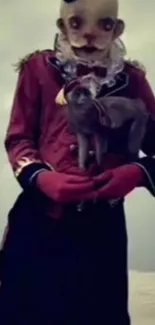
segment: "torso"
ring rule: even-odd
[[[67,119],[66,111],[67,107],[56,104],[55,100],[58,93],[63,86],[63,82],[58,67],[54,67],[53,63],[50,62],[50,52],[42,55],[38,71],[38,76],[41,86],[41,107],[40,128],[41,132],[39,142],[39,148],[42,159],[50,164],[57,170],[63,172],[78,170],[77,150],[72,150],[73,145],[77,146],[76,136],[71,131]],[[103,86],[99,96],[121,96],[133,99],[138,98],[137,89],[137,75],[132,67],[125,65],[124,71],[117,75],[116,84],[112,87]],[[111,165],[114,167],[126,162],[128,158],[126,155],[126,147],[128,131],[128,126],[127,124],[120,129],[111,131],[109,135],[109,141],[108,154],[103,159],[103,169],[107,168]],[[92,158],[93,165],[95,162]]]

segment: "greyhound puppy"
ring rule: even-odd
[[[143,138],[145,134],[146,125],[149,115],[142,100],[138,99],[130,99],[123,97],[103,97],[96,99],[94,99],[90,90],[84,86],[78,85],[66,94],[66,99],[68,103],[68,117],[70,126],[73,132],[76,133],[78,142],[78,159],[80,168],[85,168],[90,146],[90,141],[94,140],[95,154],[97,163],[100,165],[102,157],[107,151],[108,144],[107,129],[117,129],[123,126],[124,122],[131,121],[131,125],[128,138],[128,148],[129,154],[137,154],[140,149]]]

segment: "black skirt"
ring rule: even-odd
[[[127,236],[123,204],[120,203],[112,207],[106,203],[90,204],[84,207],[81,213],[73,206],[67,207],[63,218],[58,222],[45,214],[45,199],[38,193],[21,193],[9,214],[8,223],[8,232],[1,255],[1,261],[0,272],[1,276],[0,299],[0,325],[7,325],[90,325],[129,325],[130,321],[128,313],[128,288],[127,265]]]

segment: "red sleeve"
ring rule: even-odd
[[[8,156],[10,162],[13,170],[19,182],[23,187],[29,183],[32,178],[40,169],[44,169],[48,168],[41,160],[39,153],[37,149],[37,145],[39,133],[40,101],[40,86],[35,72],[36,70],[36,59],[32,58],[25,62],[21,68],[19,74],[11,112],[10,117],[9,123],[5,140],[5,146]]]
[[[141,98],[144,102],[148,110],[152,115],[155,119],[155,96],[153,91],[148,81],[145,76],[143,76],[140,78],[139,85],[139,93]]]
[[[142,78],[141,78],[139,86],[139,91],[141,99],[143,100],[145,104],[147,109],[150,113],[151,114],[151,118],[149,119],[146,131],[146,134],[143,142],[142,149],[143,152],[148,155],[155,155],[155,96],[151,87],[149,83],[145,77],[144,77]]]
[[[145,181],[146,188],[150,191],[153,196],[155,196],[155,158],[152,156],[155,156],[155,97],[153,92],[145,76],[141,76],[139,84],[139,96],[144,102],[148,111],[150,112],[151,116],[149,119],[146,130],[146,133],[143,142],[141,150],[143,151],[146,156],[144,157],[139,158],[136,163],[138,165],[142,168],[145,174],[146,178],[146,183]]]

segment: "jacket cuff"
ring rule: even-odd
[[[134,163],[138,166],[142,168],[144,172],[146,177],[145,180],[145,186],[150,192],[154,197],[155,195],[155,159],[151,157],[144,157],[140,158]]]
[[[19,175],[16,177],[19,183],[23,189],[25,189],[29,186],[36,186],[36,180],[37,176],[40,172],[50,170],[54,170],[50,166],[43,163],[32,163],[27,166],[23,168]]]

